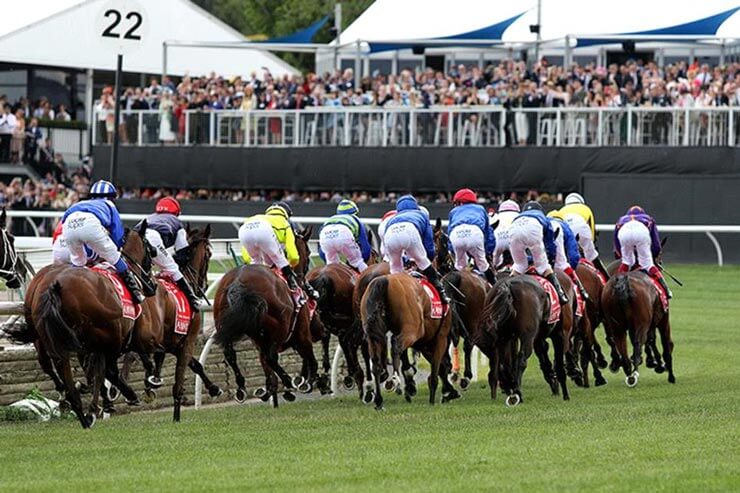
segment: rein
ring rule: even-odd
[[[18,256],[9,239],[7,231],[4,229],[0,229],[2,233],[2,245],[3,249],[2,262],[0,265],[0,275],[8,281],[16,280],[20,280],[20,277],[16,269],[16,267],[18,260]]]
[[[138,262],[125,252],[123,250],[119,251],[129,264],[129,266],[133,266],[138,269],[139,273],[132,271],[139,281],[148,288],[152,290],[155,289],[155,282],[151,278],[151,271],[147,271],[143,268],[139,262]],[[145,245],[145,248],[148,248],[148,245]]]

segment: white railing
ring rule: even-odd
[[[634,146],[656,145],[677,146],[740,146],[740,107],[681,108],[675,107],[602,107],[516,108],[506,109],[499,105],[482,106],[434,106],[429,108],[360,106],[354,107],[311,107],[300,110],[214,110],[210,111],[186,110],[180,115],[156,110],[127,110],[121,115],[122,143],[133,145],[159,145],[163,143],[194,144],[214,146],[268,147],[357,146],[388,147],[434,146],[439,147],[502,147],[507,145],[554,146]],[[95,144],[111,143],[112,136],[105,124],[108,113],[95,113]]]

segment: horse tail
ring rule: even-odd
[[[483,316],[485,330],[492,335],[496,334],[498,328],[517,315],[510,281],[499,283],[495,286],[495,293],[493,298],[484,311]]]
[[[467,338],[469,335],[468,330],[458,311],[458,306],[465,306],[465,298],[461,291],[462,276],[459,271],[453,270],[444,277],[444,281],[451,285],[454,289],[448,291],[452,301],[451,305],[452,323],[451,334],[454,343],[457,343],[459,337],[463,337]]]
[[[630,300],[633,296],[633,294],[630,283],[629,276],[627,275],[621,275],[616,277],[613,288],[615,296],[619,302],[622,307],[624,308],[629,304]]]
[[[222,313],[221,321],[215,334],[215,342],[222,346],[230,345],[247,336],[257,339],[260,335],[261,326],[260,321],[268,309],[267,301],[261,296],[248,290],[248,288],[236,280],[227,290],[226,298],[229,304]]]
[[[48,351],[52,356],[62,357],[64,354],[72,352],[81,352],[82,346],[75,331],[64,319],[61,313],[62,302],[61,299],[61,284],[57,281],[52,284],[39,298],[39,307],[38,312],[35,318],[37,322],[39,331],[44,333],[49,344]]]
[[[367,319],[364,325],[364,330],[368,338],[374,342],[381,343],[385,341],[386,334],[388,330],[386,321],[387,309],[388,280],[386,276],[382,276],[373,280],[367,288],[366,297],[366,303]]]
[[[326,273],[322,272],[318,277],[310,282],[313,287],[319,294],[318,305],[323,305],[333,298],[334,294],[334,284],[331,279]]]

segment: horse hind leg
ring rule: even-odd
[[[221,388],[210,380],[200,362],[192,356],[188,365],[193,372],[200,377],[207,389],[209,393],[210,397],[214,398],[224,394]]]
[[[235,381],[237,388],[235,395],[235,400],[240,403],[246,402],[247,396],[245,383],[245,379],[238,365],[236,352],[232,344],[225,345],[223,350],[225,359],[228,364],[234,373]]]
[[[538,359],[539,364],[544,380],[550,387],[553,395],[558,395],[559,391],[557,380],[553,367],[548,354],[548,341],[543,337],[536,337],[533,343],[534,351]]]
[[[447,352],[444,353],[440,366],[440,375],[442,386],[442,404],[459,398],[462,396],[452,384],[450,380],[449,375],[452,369],[452,364]]]
[[[133,406],[137,406],[141,404],[137,395],[120,373],[117,364],[117,357],[110,355],[105,358],[105,374],[110,383],[119,390],[126,400],[128,405]]]
[[[411,399],[417,394],[417,389],[415,379],[415,372],[409,360],[408,351],[403,351],[400,356],[401,360],[401,371],[404,378],[404,396],[406,401],[411,403]]]
[[[469,335],[463,339],[463,348],[465,363],[465,368],[463,376],[459,383],[462,390],[467,390],[469,387],[473,377],[472,366],[472,357],[473,345],[470,339]]]
[[[76,387],[72,372],[71,365],[67,356],[55,360],[55,367],[60,371],[65,387],[65,398],[69,403],[72,410],[75,414],[80,422],[83,428],[91,428],[94,424],[96,420],[95,414],[85,414],[83,410],[82,402],[79,390]]]
[[[659,329],[663,351],[663,357],[665,362],[665,366],[668,372],[668,383],[675,383],[676,379],[673,370],[673,362],[672,353],[674,345],[671,336],[671,332],[670,321],[667,314],[665,314],[663,319],[659,325]]]

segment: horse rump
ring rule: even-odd
[[[227,290],[226,298],[228,305],[222,313],[221,321],[215,334],[215,340],[219,345],[224,346],[232,344],[247,336],[255,339],[259,338],[261,326],[260,321],[268,309],[267,301],[258,294],[249,291],[245,286],[236,280]]]
[[[319,293],[319,299],[317,300],[320,307],[329,302],[334,296],[334,285],[330,277],[325,272],[321,272],[317,277],[308,283]]]
[[[516,317],[517,313],[514,303],[514,299],[511,287],[511,279],[506,279],[497,283],[487,297],[487,303],[481,318],[481,322],[485,331],[492,335],[496,334],[499,328],[512,318]]]
[[[51,356],[62,357],[71,352],[81,352],[82,346],[75,332],[64,319],[61,312],[62,303],[61,298],[61,285],[57,280],[40,296],[38,312],[34,318],[37,324],[39,332],[43,332],[48,343],[47,350]]]
[[[363,298],[364,306],[364,311],[366,316],[363,322],[363,328],[368,338],[377,343],[384,343],[388,329],[386,321],[386,312],[388,285],[388,278],[385,276],[374,279],[369,285]]]

